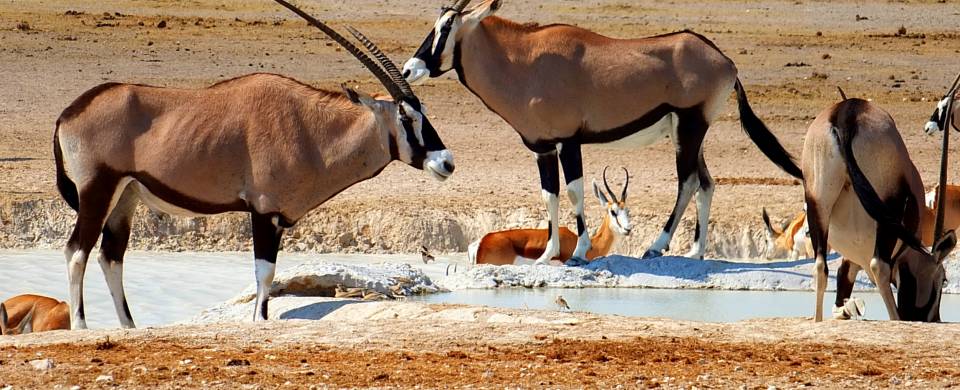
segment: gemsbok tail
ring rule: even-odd
[[[765,156],[786,172],[795,178],[802,179],[802,172],[792,155],[784,148],[776,137],[763,122],[754,112],[750,106],[744,89],[739,79],[737,79],[735,87],[741,123],[743,128],[750,138],[758,147]]]
[[[74,211],[79,211],[79,196],[76,184],[66,175],[64,164],[62,151],[59,140],[59,134],[60,122],[58,119],[53,138],[53,151],[55,159],[56,171],[56,182],[58,190],[63,198]]]
[[[847,171],[851,181],[853,189],[865,211],[879,224],[889,228],[905,243],[916,250],[927,253],[927,250],[915,233],[909,230],[898,220],[893,218],[893,214],[888,208],[869,181],[859,166],[854,154],[852,142],[858,131],[858,125],[856,120],[847,120],[842,123],[835,123],[831,133],[836,138],[847,167]],[[842,105],[853,104],[866,104],[866,101],[859,99],[849,99],[840,104]],[[838,107],[838,111],[845,111],[844,107]]]

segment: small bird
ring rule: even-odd
[[[567,302],[561,295],[557,295],[555,301],[554,300],[555,303],[561,310],[570,311],[571,309]]]
[[[424,264],[428,264],[431,261],[435,261],[435,257],[431,254],[430,254],[428,249],[425,245],[420,247],[420,252],[422,260]]]

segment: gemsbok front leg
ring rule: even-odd
[[[255,212],[251,212],[251,221],[255,261],[255,272],[257,287],[255,309],[253,320],[256,321],[268,319],[268,302],[275,273],[277,256],[280,246],[283,230],[280,224],[280,215],[265,215]]]
[[[560,251],[559,228],[559,201],[558,197],[559,191],[559,173],[558,154],[556,150],[553,150],[542,153],[537,152],[537,161],[540,177],[542,193],[542,198],[547,206],[548,216],[548,241],[543,254],[536,260],[535,264],[540,265],[546,265],[555,257],[559,255]]]
[[[131,231],[131,223],[137,204],[137,198],[132,186],[128,186],[124,191],[116,205],[111,212],[102,230],[102,237],[100,254],[98,259],[109,289],[122,328],[136,328],[132,317],[123,287],[123,267],[124,255],[128,244]]]
[[[566,183],[566,188],[568,197],[575,210],[578,237],[576,247],[570,260],[575,264],[585,264],[587,260],[587,253],[591,248],[591,243],[586,224],[584,214],[584,192],[582,158],[582,153],[580,143],[562,143],[559,149],[559,157]]]

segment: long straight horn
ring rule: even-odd
[[[614,204],[615,203],[619,203],[619,202],[613,191],[611,189],[608,183],[606,175],[607,170],[610,166],[605,166],[602,176],[604,185],[606,189],[607,192],[611,198]]]
[[[300,9],[284,0],[273,0],[295,13],[312,25],[319,29],[343,47],[362,63],[365,67],[373,73],[384,86],[395,100],[399,100],[404,94],[400,87],[396,84],[390,76],[363,52],[344,37],[328,26]]]
[[[626,202],[627,192],[629,184],[630,178],[628,170],[624,167],[622,167],[623,170],[625,174],[625,182],[622,191],[620,201],[625,202]]]
[[[351,26],[346,26],[347,30],[366,47],[369,52],[378,60],[383,68],[389,75],[394,82],[406,96],[411,97],[415,96],[411,87],[393,61],[379,49],[377,45],[370,40],[362,33]]]
[[[953,96],[957,90],[958,85],[960,85],[960,74],[958,74],[949,91],[951,92],[947,95],[949,96]]]

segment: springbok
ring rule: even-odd
[[[751,109],[734,63],[704,36],[688,31],[638,39],[612,39],[571,25],[523,25],[492,15],[501,7],[501,0],[486,0],[470,10],[463,11],[470,0],[459,0],[445,9],[413,57],[404,65],[404,74],[411,83],[456,70],[461,83],[515,129],[528,149],[536,154],[543,197],[549,216],[549,238],[547,248],[536,262],[543,265],[560,253],[558,212],[559,170],[562,165],[568,196],[575,209],[579,237],[573,256],[582,260],[591,248],[583,213],[584,191],[582,177],[581,145],[587,144],[614,144],[640,148],[669,136],[676,148],[678,191],[675,206],[660,235],[643,257],[659,257],[667,250],[683,213],[695,193],[698,213],[694,244],[687,257],[702,258],[707,246],[707,233],[714,183],[703,157],[702,145],[707,129],[721,111],[730,93],[735,90],[743,127],[762,152],[787,171],[800,175],[800,169]]]
[[[468,247],[468,256],[472,263],[497,265],[516,264],[529,264],[542,255],[548,245],[549,233],[546,229],[516,229],[489,233]],[[629,172],[623,167],[626,178],[619,200],[611,189],[607,181],[605,168],[603,174],[603,179],[607,194],[606,196],[594,180],[593,184],[594,192],[599,200],[604,211],[602,224],[591,239],[591,248],[586,255],[587,261],[607,255],[620,238],[630,234],[631,228],[626,201],[627,191],[629,183]],[[578,240],[578,236],[564,226],[559,229],[560,249],[559,255],[551,259],[565,262],[571,259]]]
[[[354,184],[374,177],[395,159],[444,180],[454,172],[453,158],[424,114],[424,107],[391,61],[357,30],[349,29],[378,60],[378,64],[339,33],[285,1],[277,0],[332,38],[359,60],[388,90],[390,97],[368,95],[344,86],[344,93],[321,90],[279,75],[255,74],[224,81],[204,89],[188,90],[113,83],[101,85],[81,95],[60,115],[53,140],[60,194],[79,215],[66,247],[70,290],[71,322],[76,330],[86,328],[82,292],[84,271],[89,253],[103,231],[100,260],[122,327],[134,327],[122,286],[123,257],[130,233],[131,220],[138,198],[153,209],[173,214],[204,215],[235,211],[250,212],[257,292],[254,320],[267,319],[267,302],[283,231],[313,209]]]
[[[762,217],[765,227],[766,250],[765,255],[767,259],[787,258],[791,260],[797,260],[802,252],[809,258],[813,257],[812,247],[807,239],[808,229],[806,221],[806,213],[802,211],[791,221],[780,228],[773,227],[770,221],[770,217],[764,207],[762,211]]]
[[[17,296],[0,303],[0,335],[13,335],[54,330],[70,330],[70,312],[68,303],[44,296],[26,294]]]
[[[865,269],[878,287],[891,320],[939,321],[939,308],[945,274],[942,262],[956,244],[956,236],[952,230],[934,243],[932,253],[927,252],[919,237],[924,213],[923,184],[892,118],[880,108],[862,99],[846,99],[822,111],[810,126],[804,142],[802,165],[808,225],[815,254],[814,276],[816,283],[816,300],[815,321],[822,321],[822,301],[827,282],[827,243],[844,257],[838,276],[838,303],[841,296],[849,297],[852,286],[852,278],[860,268]],[[896,301],[891,289],[892,282],[898,286]],[[870,161],[861,167],[858,161]]]
[[[925,131],[929,136],[944,130],[947,126],[948,113],[953,112],[951,116],[955,118],[960,116],[960,105],[954,103],[960,98],[960,75],[959,73],[953,84],[946,94],[938,103],[936,108],[925,126]],[[960,131],[954,122],[953,126],[956,130]]]

